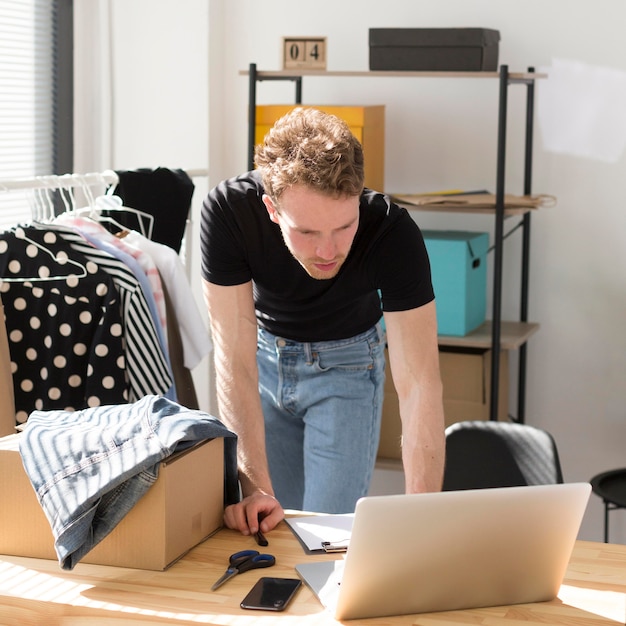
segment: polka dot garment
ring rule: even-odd
[[[123,329],[118,292],[111,277],[94,263],[72,251],[54,231],[17,228],[0,234],[0,289],[5,312],[18,423],[25,422],[31,411],[56,409],[73,410],[102,405],[128,402],[128,382],[125,359]]]
[[[155,394],[170,397],[170,389],[173,389],[173,380],[170,366],[162,344],[159,340],[156,323],[151,314],[144,290],[132,270],[122,261],[84,239],[78,232],[63,226],[55,226],[55,232],[69,247],[69,251],[78,253],[104,270],[112,277],[119,294],[120,306],[124,328],[124,339],[126,354],[126,370],[129,380],[129,401],[133,402],[147,395]]]

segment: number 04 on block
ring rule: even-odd
[[[283,69],[326,69],[326,37],[283,37]]]

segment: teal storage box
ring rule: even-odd
[[[432,278],[436,301],[438,330],[439,335],[464,336],[485,322],[486,310],[487,257],[489,245],[489,234],[485,232],[422,230],[431,265]]]

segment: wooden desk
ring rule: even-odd
[[[56,562],[18,557],[0,556],[0,624],[14,626],[96,626],[178,624],[205,624],[243,626],[270,626],[279,622],[284,625],[301,626],[337,624],[304,585],[289,608],[283,613],[241,610],[238,604],[256,579],[264,575],[295,577],[294,566],[302,561],[338,558],[331,555],[306,555],[285,523],[268,535],[269,551],[277,557],[277,565],[269,570],[256,570],[239,575],[213,593],[209,587],[223,573],[229,554],[242,549],[255,548],[254,540],[224,528],[165,572],[156,572],[80,564],[70,572],[62,571]],[[577,542],[566,577],[558,598],[552,602],[345,622],[353,625],[389,626],[532,625],[600,626],[626,623],[626,546],[587,542]]]

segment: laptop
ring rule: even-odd
[[[296,566],[297,573],[336,619],[367,618],[547,601],[555,598],[562,582],[588,501],[591,487],[587,482],[562,484],[451,491],[437,493],[364,497],[357,502],[349,546],[342,560],[304,563]]]

